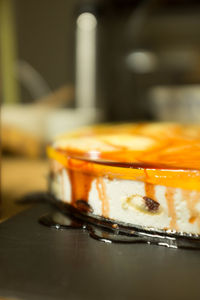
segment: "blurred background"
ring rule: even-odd
[[[28,191],[46,189],[46,175],[48,171],[48,164],[45,159],[45,147],[56,135],[84,125],[112,121],[173,121],[195,123],[200,123],[200,2],[196,0],[96,0],[85,1],[77,0],[0,0],[0,70],[1,122],[2,167],[1,172],[2,188],[1,219],[6,218],[22,209],[14,202]]]

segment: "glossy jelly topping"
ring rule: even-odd
[[[143,123],[139,124],[104,125],[85,128],[75,132],[61,136],[56,140],[52,146],[48,147],[48,156],[62,165],[73,171],[81,171],[85,174],[89,174],[89,178],[83,180],[89,182],[92,176],[107,176],[110,178],[117,178],[137,180],[143,181],[152,184],[157,184],[200,191],[200,126],[196,125],[184,125],[168,123]]]

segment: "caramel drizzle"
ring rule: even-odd
[[[145,185],[145,193],[146,197],[147,197],[153,200],[157,201],[155,195],[155,186],[152,184],[146,182]]]
[[[108,199],[106,193],[106,188],[105,183],[102,177],[98,177],[96,181],[96,186],[98,193],[100,201],[101,199],[102,205],[102,213],[103,217],[108,218],[109,216],[109,204]]]
[[[189,221],[192,225],[196,220],[198,222],[198,226],[200,230],[200,217],[199,213],[196,208],[196,204],[200,201],[200,193],[196,192],[193,194],[191,194],[191,191],[187,190],[182,190],[182,196],[185,201],[186,201],[188,209],[190,213],[190,217]]]
[[[91,186],[94,176],[88,174],[73,170],[69,168],[68,173],[71,185],[71,204],[76,207],[76,201],[81,200],[88,202],[88,199]],[[109,217],[109,204],[108,199],[106,193],[106,188],[105,183],[103,179],[103,177],[98,177],[96,180],[96,186],[98,193],[100,201],[101,199],[102,205],[102,215],[107,218]],[[70,160],[69,158],[69,163],[71,163]]]
[[[89,194],[92,182],[94,178],[92,175],[84,173],[80,171],[76,171],[69,168],[68,170],[68,174],[71,185],[71,204],[74,206],[76,206],[76,201],[81,200],[88,202]]]
[[[169,214],[171,218],[170,225],[170,229],[173,229],[177,231],[178,230],[177,223],[176,210],[175,212],[174,199],[175,189],[171,187],[166,187],[166,189],[165,196],[167,201]]]
[[[155,191],[155,185],[151,184],[152,183],[145,182],[145,193],[146,197],[158,202],[156,198]],[[148,169],[144,169],[145,177],[147,181],[149,177],[147,170]]]

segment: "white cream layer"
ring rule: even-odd
[[[155,200],[160,203],[159,210],[156,212],[150,212],[145,208],[143,198],[145,195],[145,184],[139,181],[118,179],[110,180],[104,177],[103,179],[109,210],[108,218],[118,221],[157,229],[163,229],[170,228],[171,218],[169,211],[169,202],[166,198],[166,186],[155,185]],[[177,188],[174,191],[173,202],[176,219],[177,231],[191,233],[200,234],[200,223],[198,218],[193,222],[191,222],[191,214],[188,208],[187,202],[184,198],[183,189]],[[52,181],[52,192],[54,193],[55,197],[64,202],[71,203],[71,184],[66,169],[63,169],[59,172],[58,172]],[[92,207],[94,215],[103,216],[103,205],[97,189],[96,179],[94,179],[92,183],[88,198],[88,204]],[[195,208],[200,214],[200,197]],[[197,192],[191,190],[191,196],[197,196],[198,198]]]

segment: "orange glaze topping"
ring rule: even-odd
[[[48,156],[62,164],[65,168],[94,176],[107,176],[111,178],[117,178],[137,180],[143,181],[149,184],[155,184],[165,185],[171,187],[178,187],[190,190],[195,190],[200,191],[200,126],[196,125],[184,125],[168,123],[144,123],[140,124],[103,125],[94,127],[90,127],[59,137],[52,146],[48,147]],[[154,189],[149,185],[147,187],[147,193],[152,194]],[[169,207],[172,212],[173,209],[169,202]]]

